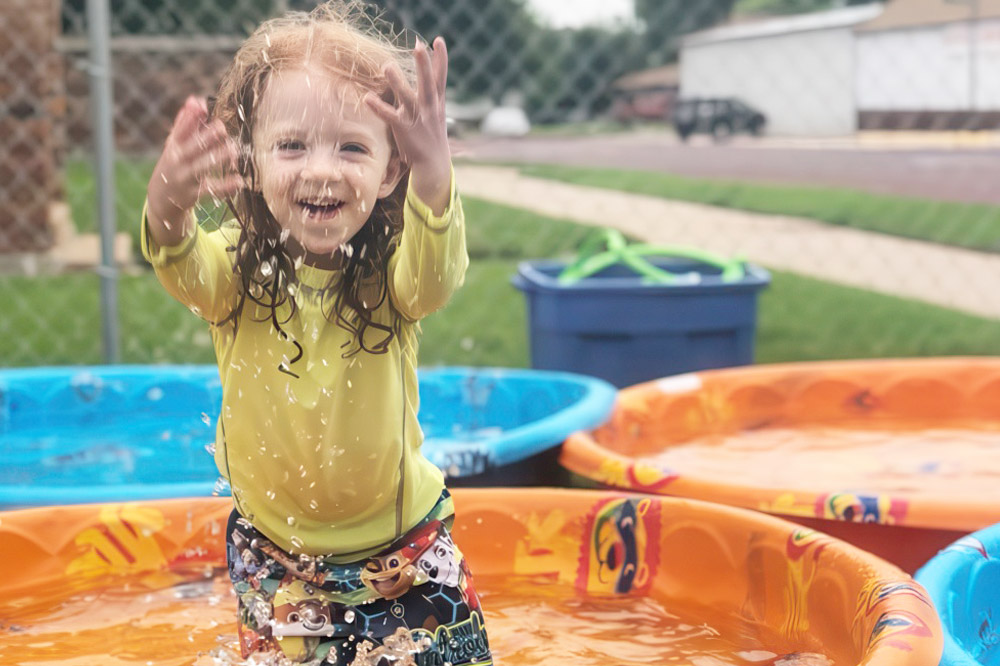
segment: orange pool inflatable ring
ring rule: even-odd
[[[707,500],[779,514],[851,542],[888,559],[912,572],[952,540],[1000,520],[1000,491],[994,482],[1000,472],[1000,358],[950,358],[802,363],[715,370],[670,377],[621,390],[610,420],[594,431],[574,433],[563,446],[560,462],[572,471],[604,485]]]
[[[753,635],[776,654],[823,653],[836,665],[936,666],[942,649],[941,627],[923,589],[894,566],[835,539],[763,514],[689,500],[598,491],[539,489],[456,490],[455,540],[480,576],[533,577],[599,598],[650,597],[670,610],[679,605],[699,610],[742,639]],[[60,608],[64,597],[113,585],[127,575],[133,586],[152,589],[168,585],[175,571],[193,566],[224,567],[223,534],[231,503],[224,499],[205,498],[124,504],[40,508],[0,514],[0,547],[8,574],[0,580],[0,652],[8,663],[64,663],[50,658],[35,638],[16,642],[15,624],[22,633]],[[137,663],[193,663],[165,659],[185,641],[165,623],[135,622],[136,639],[129,656]],[[78,659],[67,663],[103,663],[86,658],[103,655],[110,645],[95,633],[90,645],[69,619],[60,619],[59,641],[80,651]],[[644,629],[635,627],[620,640],[630,640]],[[60,591],[38,597],[41,589]]]

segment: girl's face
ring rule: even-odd
[[[394,155],[387,125],[364,106],[361,93],[349,83],[319,69],[303,68],[272,72],[257,110],[257,120],[253,133],[253,149],[263,197],[282,230],[292,256],[302,256],[306,264],[333,267],[335,253],[357,233],[367,221],[377,200],[390,194],[400,179],[401,165]]]

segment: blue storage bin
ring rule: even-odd
[[[532,368],[568,371],[599,377],[622,387],[674,374],[753,363],[758,293],[770,283],[770,274],[761,267],[743,263],[740,278],[722,277],[722,267],[685,257],[646,257],[649,263],[676,276],[671,282],[653,282],[622,263],[611,264],[593,275],[571,283],[558,278],[568,264],[555,261],[523,261],[511,282],[526,295]]]

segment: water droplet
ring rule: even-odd
[[[264,261],[260,266],[260,270],[263,276],[268,277],[273,274],[273,269],[274,271],[273,265],[268,261]]]
[[[293,526],[297,523],[296,519],[292,516],[288,516],[287,519],[287,523],[289,526]]]
[[[203,423],[207,426],[211,426],[211,419],[208,414],[203,412],[201,415],[201,419]]]
[[[204,448],[209,454],[214,456],[216,452],[216,446],[215,442],[211,442],[206,444]]]
[[[219,477],[215,482],[212,492],[212,496],[218,496],[226,492],[229,488],[229,484],[227,480],[223,477]]]
[[[164,395],[164,393],[162,389],[158,387],[153,387],[147,392],[146,396],[148,400],[153,401],[158,401],[162,399]]]

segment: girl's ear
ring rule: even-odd
[[[378,198],[383,198],[388,196],[394,192],[401,179],[405,172],[405,167],[402,161],[396,153],[393,153],[386,168],[386,172],[378,191]]]

